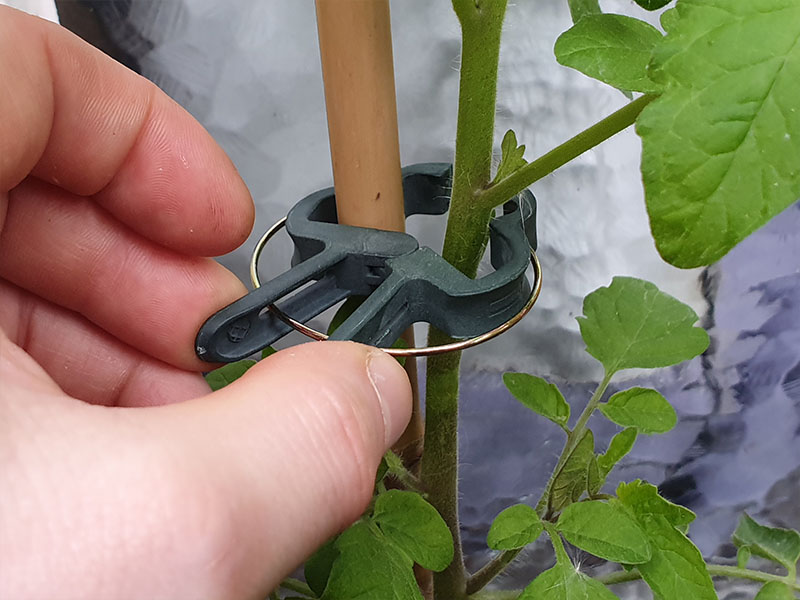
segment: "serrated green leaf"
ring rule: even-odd
[[[423,600],[413,572],[413,561],[396,546],[388,542],[380,531],[373,525],[363,521],[355,524],[342,533],[337,540],[335,546],[339,554],[333,564],[322,600],[373,600],[377,598],[390,598],[394,600]]]
[[[601,476],[605,477],[622,458],[629,453],[633,446],[638,435],[635,428],[629,427],[616,434],[611,440],[605,454],[598,456],[597,461]]]
[[[746,568],[748,562],[751,557],[751,549],[747,546],[743,546],[738,548],[737,555],[737,566],[740,568]]]
[[[557,387],[541,378],[526,374],[509,372],[503,375],[503,381],[512,395],[524,405],[535,412],[549,419],[562,427],[566,427],[570,414],[570,407]]]
[[[248,370],[256,364],[256,360],[245,359],[224,365],[206,374],[204,378],[214,392],[228,385],[238,379]]]
[[[390,490],[376,497],[373,519],[389,541],[396,545],[413,560],[425,568],[435,571],[441,571],[449,565],[453,558],[454,549],[452,537],[448,527],[436,509],[415,492],[396,490]]]
[[[500,181],[528,163],[523,157],[525,150],[525,145],[518,145],[516,136],[513,130],[509,129],[506,133],[501,143],[501,160],[492,183]]]
[[[618,600],[618,597],[601,583],[582,574],[571,565],[559,563],[550,569],[540,574],[532,583],[528,585],[517,600]]]
[[[307,584],[313,590],[317,597],[322,596],[325,590],[334,563],[340,552],[335,547],[337,536],[329,540],[307,559],[304,565],[304,576]]]
[[[527,505],[517,504],[502,511],[493,521],[487,537],[487,541],[490,548],[498,550],[509,550],[521,548],[537,539],[543,531],[543,523],[534,509]]]
[[[599,4],[599,0],[568,0],[569,7],[573,23],[577,23],[583,16],[594,14],[598,14],[602,12],[601,8]]]
[[[795,0],[680,0],[669,22],[669,33],[655,49],[650,69],[651,78],[664,86],[664,93],[644,109],[637,121],[637,130],[643,141],[642,170],[647,207],[657,248],[666,261],[683,268],[712,264],[736,244],[800,197],[800,3]]]
[[[663,433],[672,429],[677,422],[677,416],[675,410],[663,396],[655,390],[648,388],[635,387],[614,394],[605,404],[601,404],[599,409],[609,420],[623,427],[634,427],[643,434]]]
[[[625,506],[635,507],[636,514],[644,516],[663,516],[673,527],[682,528],[687,526],[695,519],[695,515],[691,510],[668,501],[659,495],[656,486],[640,480],[635,480],[628,483],[623,482],[618,485],[616,492],[619,499]]]
[[[572,504],[566,507],[560,516],[556,525],[559,532],[572,544],[598,557],[618,563],[635,564],[646,562],[651,559],[652,554],[648,540],[636,520],[620,507],[602,501],[592,500]]]
[[[780,582],[768,582],[759,591],[753,600],[794,600],[795,597],[790,589],[787,585]]]
[[[550,512],[557,512],[576,501],[587,491],[588,466],[594,457],[594,440],[592,430],[587,430],[554,480],[550,495]]]
[[[718,600],[712,581],[701,553],[686,535],[675,527],[682,526],[692,513],[658,497],[654,486],[637,481],[630,484],[620,484],[617,491],[620,503],[634,516],[649,540],[652,553],[650,561],[636,565],[642,577],[651,589],[656,600],[673,600],[687,598],[695,600]]]
[[[675,8],[670,8],[662,13],[660,17],[660,23],[665,32],[669,33],[677,22],[678,14]]]
[[[587,491],[589,496],[593,496],[599,492],[605,482],[605,474],[600,471],[598,460],[598,456],[593,456],[587,467]]]
[[[654,47],[662,40],[662,35],[655,27],[641,20],[617,14],[594,14],[585,16],[557,39],[554,50],[558,63],[577,70],[591,77],[623,90],[646,92],[660,92],[661,86],[648,77],[648,67]]]
[[[708,347],[709,339],[705,331],[692,325],[699,319],[690,307],[661,291],[652,283],[630,277],[615,277],[609,287],[602,287],[589,294],[584,300],[583,307],[584,316],[578,317],[580,330],[588,352],[602,363],[609,375],[626,368],[650,368],[670,366],[699,355]]]
[[[650,11],[657,10],[667,5],[667,4],[673,0],[634,0],[638,5],[643,8]]]
[[[800,533],[790,529],[775,528],[764,526],[759,524],[746,514],[743,514],[733,536],[733,541],[737,547],[747,546],[753,554],[776,562],[791,570],[795,569],[796,564],[800,558]]]

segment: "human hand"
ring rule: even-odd
[[[369,499],[380,455],[401,433],[410,415],[410,387],[399,364],[382,352],[350,343],[313,343],[272,355],[231,385],[210,395],[199,371],[207,367],[193,355],[194,336],[205,317],[245,292],[238,280],[207,256],[228,252],[247,238],[254,214],[249,194],[229,160],[198,123],[154,86],[56,26],[0,6],[0,266],[0,598],[261,598],[318,545],[358,517]]]

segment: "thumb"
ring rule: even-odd
[[[164,407],[163,419],[173,436],[172,440],[182,452],[189,451],[209,489],[219,502],[217,518],[223,519],[222,535],[214,536],[221,547],[210,549],[216,567],[232,576],[231,581],[238,590],[228,589],[235,596],[268,591],[329,537],[345,528],[363,512],[371,496],[377,466],[385,450],[399,438],[411,415],[411,389],[402,366],[382,351],[352,343],[310,343],[274,354],[250,369],[242,378],[218,392],[196,401]]]

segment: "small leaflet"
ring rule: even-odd
[[[521,548],[537,539],[543,531],[543,524],[535,510],[528,505],[517,504],[502,511],[493,521],[487,537],[488,546],[493,549],[500,550],[511,550]]]
[[[565,429],[570,416],[570,407],[556,386],[539,377],[526,374],[509,372],[503,375],[503,381],[510,393],[525,406],[537,413],[551,420]]]
[[[638,387],[634,387],[614,394],[605,404],[601,404],[599,409],[609,420],[623,427],[633,427],[643,434],[665,433],[673,428],[677,422],[677,416],[675,410],[663,396],[654,389]]]

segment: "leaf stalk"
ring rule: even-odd
[[[499,205],[557,169],[633,124],[644,108],[658,96],[654,94],[648,94],[640,97],[531,162],[500,181],[484,189],[476,195],[479,206],[491,208]]]

